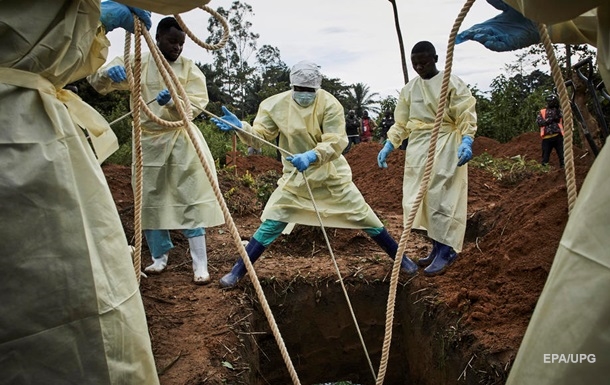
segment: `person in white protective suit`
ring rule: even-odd
[[[261,102],[253,125],[241,121],[225,107],[222,119],[211,119],[222,131],[229,131],[238,126],[237,134],[244,143],[257,146],[261,142],[242,131],[271,142],[279,135],[279,147],[295,155],[282,159],[283,175],[278,182],[278,188],[273,192],[266,205],[261,218],[263,222],[251,238],[246,248],[250,260],[254,263],[264,251],[282,232],[289,222],[311,226],[319,226],[319,222],[304,179],[307,178],[324,225],[329,227],[363,229],[391,258],[395,258],[398,246],[352,181],[350,167],[342,153],[348,142],[342,105],[329,93],[321,89],[322,75],[317,64],[303,60],[293,66],[290,73],[291,90],[270,97]],[[245,263],[239,258],[230,272],[220,279],[221,287],[234,287],[246,273]],[[417,265],[404,254],[401,261],[401,271],[411,275],[417,273]]]
[[[0,384],[159,384],[157,376],[143,307],[127,241],[114,202],[97,159],[80,127],[102,139],[110,129],[104,119],[76,96],[63,88],[67,84],[92,73],[104,63],[108,42],[104,33],[120,27],[133,31],[132,11],[150,26],[150,13],[110,1],[102,3],[92,0],[0,1],[0,166],[0,218],[2,222],[0,253],[2,264],[0,271]],[[124,1],[131,6],[150,6],[154,12],[174,13],[194,8],[194,2],[175,0],[171,5],[160,5],[155,1]],[[105,142],[108,146],[96,147],[96,153],[102,160],[115,145]]]
[[[142,226],[152,258],[153,263],[144,270],[148,273],[161,273],[167,265],[169,252],[173,247],[168,229],[180,229],[189,241],[195,284],[205,284],[211,282],[208,270],[205,236],[205,228],[221,225],[225,222],[221,209],[207,176],[185,127],[169,128],[159,125],[142,112],[141,117],[143,165]],[[157,45],[184,86],[193,110],[194,118],[200,114],[209,101],[205,76],[192,60],[181,56],[186,34],[173,17],[166,17],[158,23],[156,34]],[[146,52],[142,58],[142,96],[145,101],[157,98],[150,108],[156,115],[164,120],[175,121],[181,118],[151,54]],[[122,56],[118,57],[87,79],[98,92],[105,94],[114,90],[129,90]],[[190,121],[191,128],[197,135],[206,161],[216,178],[215,163],[207,144],[198,128]]]
[[[610,239],[607,234],[610,227],[610,180],[608,172],[610,161],[610,149],[606,144],[596,159],[583,184],[564,231],[548,277],[508,377],[507,385],[538,385],[607,384],[610,358]],[[598,66],[605,85],[610,84],[610,3],[606,0],[520,0],[508,0],[509,8],[504,2],[503,12],[495,18],[470,28],[461,33],[464,42],[470,39],[482,42],[489,48],[496,51],[522,48],[539,41],[537,30],[527,26],[530,20],[547,24],[553,43],[594,44],[597,48]],[[507,40],[506,26],[516,28],[524,34],[528,33],[531,38],[525,43],[527,39]],[[509,14],[516,11],[527,18],[518,19]],[[504,40],[503,49],[498,49],[495,42]]]
[[[477,128],[476,123],[475,99],[466,85],[459,77],[451,74],[447,97],[447,103],[441,124],[429,188],[414,219],[413,228],[427,230],[427,234],[432,240],[433,246],[429,255],[417,261],[420,266],[425,267],[424,274],[430,276],[441,274],[454,262],[462,248],[466,227],[468,176],[466,164],[472,157],[472,145]],[[395,123],[388,131],[388,138],[378,156],[378,164],[380,168],[387,168],[386,157],[408,137],[409,143],[405,156],[403,191],[403,209],[405,225],[418,193],[423,176],[432,132],[439,101],[443,75],[436,67],[438,59],[435,48],[430,42],[423,41],[415,44],[411,52],[411,62],[419,76],[411,80],[401,91],[394,114]]]

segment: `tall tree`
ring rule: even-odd
[[[406,55],[400,25],[398,13],[397,5],[395,0],[388,0],[392,5],[394,17],[394,21],[398,40],[401,58],[402,68],[404,79],[404,84],[408,83],[409,79],[406,59]]]
[[[328,78],[323,75],[322,81],[321,88],[330,93],[346,108],[348,108],[349,91],[350,87],[344,84],[344,82],[337,78]]]
[[[348,105],[349,109],[353,109],[356,113],[357,116],[362,116],[362,112],[366,110],[371,112],[378,113],[380,108],[378,107],[379,101],[377,98],[379,96],[378,93],[370,93],[370,87],[362,83],[356,83],[350,87],[349,91],[348,100]]]
[[[506,142],[522,133],[530,131],[537,131],[535,120],[537,111],[545,105],[544,94],[552,88],[552,80],[550,76],[538,70],[526,75],[519,73],[511,77],[500,75],[493,80],[491,86],[491,96],[490,103],[478,106],[477,111],[484,119],[479,122],[479,133],[502,142]],[[489,108],[486,112],[483,107]]]
[[[290,70],[286,64],[281,59],[280,50],[276,47],[268,45],[263,45],[256,53],[257,70],[261,80],[261,88],[257,95],[260,101],[272,95],[288,90],[290,87],[290,80],[289,78]]]
[[[222,48],[213,52],[215,70],[223,84],[222,89],[228,96],[236,110],[237,115],[243,117],[245,113],[245,104],[247,84],[255,69],[249,63],[250,58],[256,51],[259,35],[251,31],[252,24],[249,20],[254,14],[251,5],[235,0],[227,11],[220,6],[216,11],[226,19],[230,27],[231,35],[226,45]],[[223,32],[222,26],[216,18],[209,18],[208,25],[209,35],[206,42],[211,43],[219,40]]]
[[[380,110],[381,112],[390,111],[393,113],[396,107],[398,99],[397,97],[390,95],[389,95],[384,98],[380,100],[379,105],[380,103]]]

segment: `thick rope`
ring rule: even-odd
[[[210,14],[216,18],[220,22],[222,26],[224,31],[220,41],[215,44],[208,44],[201,40],[196,36],[190,30],[183,21],[179,15],[173,15],[184,32],[197,44],[203,48],[207,50],[217,50],[223,47],[227,42],[230,36],[230,29],[225,19],[217,12],[205,4],[204,6],[199,7]]]
[[[379,371],[376,384],[379,385],[383,384],[387,368],[390,347],[392,336],[392,330],[394,315],[395,302],[401,259],[405,251],[406,245],[413,225],[414,219],[424,197],[428,190],[430,178],[434,162],[439,130],[441,125],[445,109],[447,98],[448,88],[453,60],[453,54],[456,36],[463,20],[467,14],[475,0],[467,0],[459,14],[450,33],[445,67],[437,112],[435,119],[434,127],[431,134],[430,145],[423,177],[418,194],[414,202],[406,222],[404,230],[402,234],[392,271],[386,313],[385,335],[382,349],[382,353]]]
[[[365,343],[356,317],[346,288],[332,248],[316,203],[309,183],[304,172],[303,174],[303,178],[306,184],[307,189],[321,229],[323,233],[326,243],[328,249],[343,292],[363,349],[368,362],[374,379],[376,380],[374,368]],[[288,156],[293,156],[293,154],[280,147],[257,136],[231,123],[204,109],[203,112],[229,125],[235,129],[254,138],[263,143],[275,148]]]
[[[141,22],[135,19],[135,45],[134,74],[131,73],[131,65],[129,61],[129,51],[131,44],[127,45],[128,38],[130,44],[130,35],[126,39],[125,66],[132,94],[132,100],[134,104],[134,135],[140,136],[140,109],[147,111],[148,109],[141,97],[141,47],[139,43],[141,36],[144,35],[153,56],[173,99],[177,101],[175,105],[183,121],[173,122],[152,118],[157,124],[169,127],[175,127],[177,122],[181,129],[185,129],[194,147],[212,187],[214,193],[220,205],[223,215],[240,254],[245,263],[261,305],[269,323],[290,375],[295,385],[300,385],[300,381],[289,356],[285,345],[261,286],[254,272],[252,264],[248,257],[235,224],[232,219],[217,182],[215,176],[204,157],[203,152],[199,143],[199,138],[190,124],[192,113],[186,92],[180,82],[172,83],[168,80],[178,80],[169,65],[158,51],[158,47],[153,43],[147,30],[141,27]],[[135,220],[141,222],[141,212],[142,176],[141,171],[136,173],[136,195],[134,202],[140,202],[136,205]],[[140,240],[135,254],[141,254],[141,223],[136,223],[133,228]],[[136,163],[141,165],[141,146]],[[185,103],[181,103],[177,96],[181,95]],[[137,265],[137,274],[140,275],[140,267]],[[170,74],[163,75],[164,71]]]
[[[141,124],[140,120],[141,98],[141,87],[136,85],[140,85],[141,69],[141,61],[139,58],[134,61],[135,80],[131,65],[125,65],[128,82],[132,92],[130,95],[133,108],[134,145],[133,152],[135,156],[135,173],[136,179],[134,195],[134,245],[133,261],[136,278],[139,285],[141,278],[141,260],[142,238],[141,219],[142,197],[142,176],[143,168],[141,138]],[[129,63],[130,59],[131,43],[131,33],[126,31],[124,51],[124,59],[125,63]],[[136,33],[140,28],[140,23],[135,21],[134,26]],[[138,38],[135,45],[137,53],[141,48]]]
[[[546,25],[542,24],[538,24],[538,28],[542,42],[548,57],[553,79],[558,92],[563,113],[564,131],[564,135],[563,139],[564,145],[564,155],[566,182],[568,198],[568,214],[572,212],[577,196],[577,189],[575,179],[575,170],[573,150],[573,115],[566,86],[564,81]]]

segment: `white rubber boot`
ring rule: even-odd
[[[193,264],[194,280],[195,284],[202,285],[206,284],[210,282],[210,276],[208,271],[206,246],[205,235],[188,238],[189,243],[191,256],[193,261],[192,266]]]
[[[153,258],[153,264],[148,266],[143,270],[147,273],[152,274],[160,274],[165,268],[167,264],[168,258],[168,253],[164,254],[158,258]]]

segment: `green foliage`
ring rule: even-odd
[[[277,186],[277,182],[281,176],[281,174],[274,170],[270,170],[260,174],[256,177],[255,184],[256,196],[259,203],[264,207],[273,192]]]
[[[219,180],[223,182],[223,196],[230,211],[235,214],[242,215],[253,212],[258,212],[267,202],[277,185],[277,181],[282,175],[274,170],[272,170],[256,175],[247,172],[241,175],[236,174],[234,165],[218,169]]]
[[[548,173],[549,166],[543,166],[535,160],[527,160],[520,155],[509,158],[494,158],[486,152],[474,158],[469,162],[470,165],[484,170],[492,174],[495,179],[505,185],[513,185],[536,174]]]
[[[379,102],[380,106],[380,109],[382,112],[387,111],[394,111],[396,107],[398,99],[396,96],[389,95],[384,98]]]
[[[540,109],[546,105],[544,94],[554,90],[555,86],[551,75],[536,68],[548,65],[545,51],[540,44],[524,50],[515,63],[506,64],[506,74],[501,74],[492,81],[490,92],[486,95],[475,88],[471,89],[477,100],[478,135],[489,137],[504,143],[525,132],[538,131],[536,123],[536,117]],[[569,78],[567,74],[571,64],[566,60],[568,56],[562,45],[555,45],[555,50],[564,78]],[[588,47],[584,46],[569,46],[572,59],[580,60],[594,55]],[[595,85],[600,78],[599,73],[595,70],[592,76]],[[530,73],[526,68],[533,69]]]
[[[377,98],[379,93],[371,93],[369,86],[363,83],[357,83],[350,86],[348,92],[346,104],[344,104],[347,110],[354,110],[357,116],[360,117],[365,110],[373,113],[378,113],[380,108],[376,106],[380,103]]]
[[[478,135],[489,137],[504,143],[525,132],[537,131],[536,118],[539,109],[545,106],[543,94],[552,88],[552,80],[550,76],[537,70],[526,76],[518,74],[508,79],[505,75],[496,76],[491,85],[491,98],[485,98],[479,92],[474,92],[477,102]]]
[[[221,165],[225,164],[226,154],[232,150],[232,133],[227,133],[220,130],[212,123],[208,120],[194,122],[202,133],[213,157]]]
[[[256,52],[259,35],[251,31],[252,25],[250,19],[254,14],[253,9],[249,4],[234,0],[230,8],[226,10],[220,6],[216,11],[227,20],[231,33],[226,45],[220,49],[212,51],[216,77],[220,82],[220,88],[228,97],[231,102],[239,108],[234,112],[238,117],[242,117],[247,113],[245,96],[250,77],[254,74],[255,70],[249,63],[250,57]],[[211,17],[208,22],[208,29],[210,36],[206,39],[207,43],[219,42],[224,31],[219,21],[215,18]]]
[[[130,166],[132,163],[132,147],[131,142],[121,144],[118,150],[106,159],[105,163],[122,165],[125,166]]]
[[[347,109],[349,97],[349,92],[350,86],[344,84],[344,82],[337,78],[328,78],[323,75],[322,81],[321,88],[333,95],[343,106]]]
[[[241,178],[244,185],[244,186],[249,187],[253,187],[255,183],[255,180],[251,173],[248,171],[246,171],[242,176]]]

